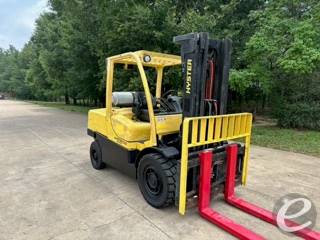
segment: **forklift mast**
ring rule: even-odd
[[[184,82],[183,87],[183,117],[209,116],[214,115],[225,114],[226,112],[228,93],[228,81],[231,58],[231,40],[227,39],[223,40],[215,40],[209,39],[209,34],[202,32],[200,33],[193,33],[174,37],[174,42],[181,45],[182,73]]]

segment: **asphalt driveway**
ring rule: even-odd
[[[161,210],[154,209],[146,203],[140,193],[136,182],[112,169],[97,171],[91,167],[88,151],[92,139],[86,135],[86,115],[48,108],[20,101],[0,100],[0,240],[21,239],[35,240],[40,239],[78,239],[158,239],[234,239],[233,237],[211,224],[200,218],[195,208],[189,210],[186,216],[180,216],[174,207]],[[237,189],[239,195],[254,203],[272,210],[275,201],[285,194],[296,192],[306,195],[315,203],[320,213],[320,158],[259,147],[252,147],[249,171],[248,185]],[[270,239],[296,239],[285,235],[274,227],[247,215],[225,204],[221,200],[211,204],[215,209],[240,223]],[[315,229],[320,230],[320,215]]]

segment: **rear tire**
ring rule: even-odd
[[[160,154],[156,153],[150,153],[143,156],[139,163],[137,174],[138,176],[138,182],[140,190],[145,200],[152,206],[156,208],[160,208],[165,207],[173,203],[175,198],[176,178],[176,164],[173,160],[169,160],[164,157]]]
[[[96,140],[92,142],[90,148],[90,157],[93,168],[97,170],[101,170],[101,169],[105,168],[106,165],[105,164],[102,160],[102,152],[99,144]]]

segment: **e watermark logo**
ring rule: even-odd
[[[292,193],[284,196],[277,200],[274,206],[273,212],[276,214],[276,218],[277,224],[280,230],[284,233],[293,233],[305,229],[311,229],[315,226],[317,214],[315,205],[309,198],[303,195],[296,193]],[[291,222],[297,223],[292,225]]]

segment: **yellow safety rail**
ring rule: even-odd
[[[187,180],[188,162],[189,148],[196,147],[219,142],[241,138],[245,138],[245,148],[242,180],[242,184],[246,184],[247,171],[249,151],[250,149],[250,144],[252,121],[252,114],[248,113],[240,113],[238,114],[234,114],[211,116],[199,117],[185,118],[183,122],[182,150],[181,155],[180,182],[179,205],[179,213],[183,215],[185,214],[186,204],[186,188]]]

